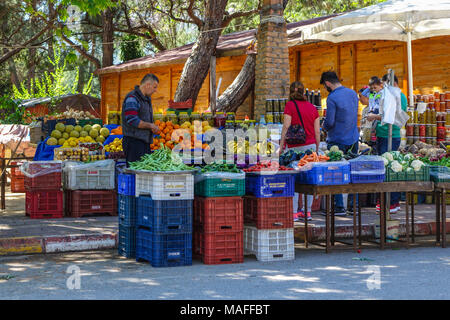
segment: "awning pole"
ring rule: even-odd
[[[410,108],[414,108],[414,98],[413,87],[414,89],[413,82],[413,64],[412,57],[412,33],[411,29],[409,29],[407,35],[407,45],[408,65],[408,80],[409,100],[409,104]]]

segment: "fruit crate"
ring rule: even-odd
[[[295,177],[293,174],[289,174],[283,173],[271,175],[261,174],[252,174],[248,173],[246,176],[246,195],[252,195],[259,198],[284,197],[293,197],[295,189]]]
[[[204,264],[211,265],[224,264],[243,263],[244,259],[243,250],[243,231],[237,232],[204,233],[200,231],[195,231],[193,237],[193,254],[197,259],[201,259]]]
[[[351,183],[357,184],[360,183],[382,183],[385,179],[385,172],[386,172],[383,158],[379,156],[364,155],[354,159],[349,160],[350,165],[351,177]]]
[[[430,166],[430,180],[437,183],[442,182],[450,182],[450,168],[443,166]]]
[[[65,195],[66,215],[72,217],[81,217],[86,215],[101,214],[106,214],[112,216],[117,216],[117,200],[115,190],[66,190]]]
[[[81,164],[74,162],[69,162],[64,165],[63,172],[63,185],[65,189],[72,190],[110,190],[115,189],[115,164],[114,160],[103,160],[91,163]]]
[[[100,124],[98,125],[103,126],[103,120],[101,119],[84,119],[82,120],[78,120],[78,125],[81,125],[79,126],[84,127],[86,125],[91,125]]]
[[[63,218],[64,213],[63,198],[63,192],[59,190],[50,190],[46,191],[27,191],[26,194],[25,207],[26,205],[26,215],[33,219]]]
[[[153,200],[194,200],[194,178],[192,173],[175,172],[173,173],[150,173],[136,172],[136,180],[135,187],[136,197],[143,195],[150,195]]]
[[[12,167],[11,170],[11,174],[10,185],[11,193],[25,193],[26,190],[25,185],[25,177],[23,173],[21,172],[20,167]],[[11,165],[22,165],[22,163],[20,162],[11,162]]]
[[[251,196],[244,196],[244,223],[254,225],[259,229],[273,229],[292,228],[294,227],[293,214],[293,197],[263,198],[258,198]]]
[[[131,196],[135,196],[135,175],[131,174],[125,174],[121,173],[123,174],[118,174],[117,181],[118,193],[124,195]]]
[[[419,171],[416,171],[412,170],[408,172],[406,171],[398,172],[394,172],[391,168],[387,168],[386,171],[386,175],[385,180],[386,182],[403,181],[430,181],[430,168],[428,165],[424,165]]]
[[[240,197],[218,197],[214,198],[196,197],[194,201],[194,226],[204,233],[229,232],[241,232],[243,229],[243,223],[244,219],[243,214],[244,200]]]
[[[134,227],[130,227],[124,226],[119,224],[118,245],[118,254],[127,258],[135,258],[136,254],[136,228]]]
[[[295,182],[300,184],[323,185],[340,185],[349,184],[351,179],[350,174],[350,164],[344,160],[339,162],[317,162],[308,164],[301,170],[300,170],[296,176]]]
[[[118,205],[118,211],[119,225],[130,227],[135,227],[137,222],[136,199],[134,196],[128,196],[120,194],[117,195],[118,199],[117,203]]]
[[[351,173],[351,183],[355,184],[372,183],[380,183],[385,181],[385,174],[379,174],[375,173],[371,174],[370,173],[360,174]]]
[[[192,233],[193,205],[193,200],[154,200],[150,197],[146,196],[139,196],[136,204],[137,212],[137,226],[148,228],[153,234],[177,234]]]
[[[157,235],[148,230],[147,230],[138,227],[136,235],[136,261],[147,261],[154,267],[165,267],[188,266],[192,265],[192,233],[182,234]]]
[[[230,197],[241,196],[245,195],[245,173],[236,173],[214,172],[205,173],[196,175],[195,178],[194,192],[196,196],[209,197]]]
[[[25,188],[30,191],[37,190],[51,190],[60,189],[62,186],[62,161],[35,161],[33,162],[27,162],[23,164],[22,169],[25,173],[24,172],[25,182]]]
[[[291,260],[295,260],[294,237],[294,228],[283,229],[263,230],[259,230],[255,227],[251,226],[244,226],[244,251],[248,254],[256,255],[257,261],[270,261]]]

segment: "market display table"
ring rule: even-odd
[[[441,244],[442,248],[446,248],[446,193],[450,188],[450,182],[436,182],[435,185],[435,190],[434,190],[436,205],[436,242]],[[442,239],[441,237],[442,234]]]
[[[386,208],[385,204],[386,198],[386,193],[395,192],[407,192],[406,203],[406,246],[409,246],[409,214],[410,194],[418,192],[434,192],[434,183],[427,181],[401,181],[399,182],[391,182],[360,184],[332,185],[316,185],[296,184],[295,188],[295,192],[304,195],[305,212],[307,212],[307,195],[319,196],[320,195],[325,196],[326,200],[326,253],[330,252],[335,243],[334,234],[334,196],[340,194],[353,194],[355,200],[357,194],[373,193],[377,193],[381,194],[380,201],[381,208],[380,217],[380,248],[384,249],[386,241]],[[361,209],[358,202],[358,220],[357,218],[356,201],[353,201],[353,247],[356,251],[358,247],[357,240],[359,240],[359,247],[362,243],[361,236]],[[308,247],[308,222],[305,218],[305,246]],[[414,229],[414,220],[412,220],[412,226]]]

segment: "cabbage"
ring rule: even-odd
[[[389,164],[389,160],[384,157],[382,157],[382,158],[384,162],[384,166],[387,167]]]
[[[387,152],[383,154],[382,157],[386,159],[390,162],[394,161],[393,155],[391,153]]]
[[[424,166],[424,163],[422,161],[418,160],[414,160],[413,162],[412,160],[411,166],[416,172],[421,170],[422,166]]]
[[[410,162],[414,160],[415,159],[413,155],[409,153],[405,155],[404,158],[405,161],[409,161]]]
[[[402,166],[397,160],[391,162],[390,166],[393,171],[397,173],[397,172],[401,172],[403,171],[403,167]]]
[[[330,149],[330,152],[339,152],[340,151],[339,147],[335,145],[336,146],[332,146]]]

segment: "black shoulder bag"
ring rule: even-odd
[[[301,114],[299,110],[298,106],[295,100],[293,100],[297,110],[301,124],[295,125],[291,125],[288,129],[287,133],[286,134],[286,140],[287,144],[293,145],[298,144],[304,144],[306,141],[306,133],[304,129],[304,125]]]

